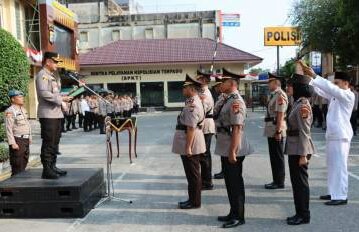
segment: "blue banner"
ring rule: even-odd
[[[222,22],[222,26],[233,27],[239,27],[240,26],[240,22]]]

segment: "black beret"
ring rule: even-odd
[[[298,74],[293,74],[289,80],[288,80],[287,84],[301,84],[308,85],[310,83],[311,79],[310,77],[304,75]]]
[[[208,79],[211,79],[209,78],[213,75],[211,73],[202,71],[203,70],[197,70],[197,77],[198,75],[197,79],[201,77],[199,76],[202,76]]]
[[[239,81],[239,79],[244,78],[245,78],[246,75],[244,74],[236,74],[224,68],[222,70],[222,76],[223,74],[222,79],[223,81],[227,79],[233,79]]]

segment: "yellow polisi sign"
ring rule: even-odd
[[[264,45],[267,46],[298,46],[301,42],[301,36],[300,31],[298,27],[267,27],[265,28],[264,29]]]

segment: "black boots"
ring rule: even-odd
[[[59,177],[59,176],[51,167],[48,163],[44,164],[43,165],[42,179],[58,179]]]

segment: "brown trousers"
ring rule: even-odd
[[[25,170],[26,167],[28,163],[29,157],[29,139],[15,137],[15,140],[19,147],[18,151],[11,148],[13,147],[9,146],[10,163],[11,167],[12,175],[13,176]]]
[[[202,186],[200,160],[202,155],[193,155],[189,157],[185,155],[181,155],[181,157],[183,164],[188,184],[188,192],[189,200],[193,206],[197,207],[201,206],[201,188]]]

